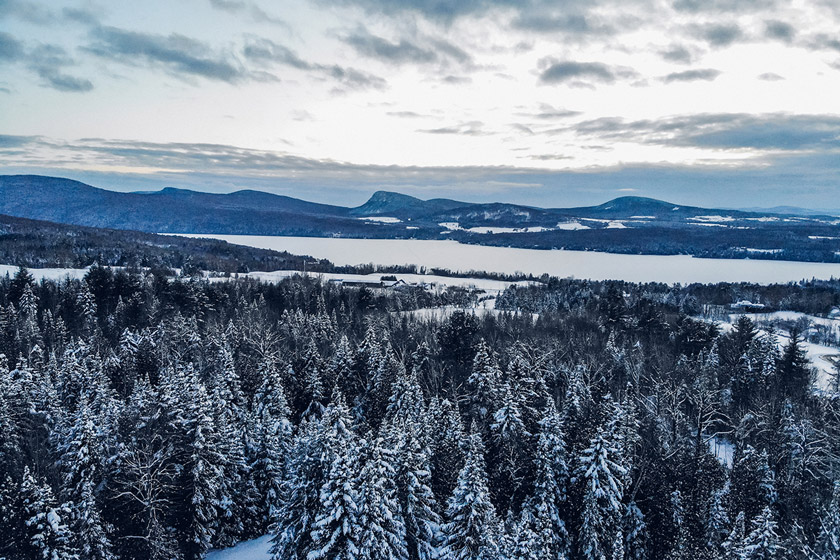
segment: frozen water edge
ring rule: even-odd
[[[455,241],[327,238],[235,235],[183,234],[188,237],[221,239],[235,244],[325,258],[340,266],[365,264],[392,265],[412,264],[429,268],[442,268],[466,272],[471,270],[503,273],[548,274],[554,276],[598,280],[614,279],[635,282],[689,283],[750,282],[765,284],[790,282],[804,279],[840,277],[840,264],[738,259],[701,259],[686,255],[634,255],[581,251],[524,249],[461,244]]]

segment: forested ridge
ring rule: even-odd
[[[369,290],[299,276],[276,284],[168,277],[153,271],[117,271],[95,266],[82,281],[36,282],[26,270],[0,281],[0,555],[9,559],[199,559],[209,550],[270,533],[276,560],[656,559],[827,559],[840,557],[840,405],[835,389],[817,392],[796,332],[784,346],[742,317],[729,333],[690,316],[712,300],[714,287],[668,288],[613,282],[559,281],[504,293],[498,303],[511,311],[480,315],[458,310],[439,319],[405,313],[412,309],[470,303],[478,294],[457,290]],[[787,302],[807,302],[820,293],[827,313],[840,289],[830,282],[769,287],[763,295]]]

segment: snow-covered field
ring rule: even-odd
[[[454,241],[366,239],[190,234],[189,237],[203,237],[221,239],[232,243],[260,248],[281,250],[328,259],[338,265],[378,264],[383,265],[413,264],[429,268],[438,267],[459,271],[479,270],[502,273],[518,272],[600,280],[615,279],[637,282],[693,283],[740,282],[768,283],[797,281],[802,279],[840,277],[840,264],[737,259],[698,259],[690,256],[628,255],[594,252],[558,250],[550,251],[460,244]]]
[[[72,279],[81,279],[88,272],[87,268],[78,269],[66,268],[46,268],[38,269],[32,268],[27,269],[34,278],[39,281],[44,279],[53,280],[61,280],[69,276]],[[0,265],[0,276],[8,275],[12,278],[17,272],[19,267],[10,265]]]
[[[528,281],[510,282],[489,279],[452,277],[435,275],[376,273],[364,275],[358,274],[323,273],[309,273],[310,276],[318,277],[325,281],[370,282],[379,282],[383,275],[392,276],[409,284],[417,284],[436,285],[442,287],[458,287],[473,288],[493,293],[497,293],[512,285],[518,285],[522,286],[530,284]],[[248,277],[258,279],[264,282],[276,282],[289,277],[302,274],[300,271],[284,270],[286,271],[262,272],[252,272],[244,274],[234,275],[234,277]],[[210,279],[216,281],[223,281],[228,279],[221,277]]]
[[[269,552],[271,545],[270,540],[272,535],[267,535],[253,540],[240,543],[233,547],[226,549],[210,551],[206,556],[206,560],[268,560],[272,557]]]

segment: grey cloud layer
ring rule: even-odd
[[[249,72],[240,64],[226,56],[215,52],[206,44],[179,34],[173,34],[166,36],[135,32],[112,27],[98,27],[92,33],[94,42],[85,48],[88,52],[105,59],[109,59],[132,65],[138,65],[142,62],[164,67],[176,76],[191,75],[230,82],[242,81],[250,77]]]
[[[383,78],[358,69],[336,65],[327,65],[314,63],[304,60],[293,51],[285,46],[264,38],[252,38],[243,49],[243,55],[248,59],[266,65],[279,65],[291,67],[299,70],[310,71],[337,81],[351,89],[384,89],[387,84]]]
[[[720,71],[713,69],[696,69],[668,74],[662,80],[667,83],[678,82],[707,81],[711,81],[717,78],[721,73]]]
[[[773,114],[753,115],[740,114],[705,114],[681,116],[656,120],[627,121],[613,117],[595,119],[581,122],[569,128],[579,135],[607,139],[642,141],[656,144],[698,147],[716,149],[740,149],[833,152],[840,150],[840,117],[832,115],[803,115]]]
[[[4,61],[9,64],[20,63],[28,70],[35,73],[41,78],[43,85],[60,91],[73,92],[83,92],[91,90],[93,86],[90,80],[73,76],[64,72],[64,67],[73,66],[75,62],[62,47],[48,44],[40,44],[33,47],[29,47],[8,33],[0,32],[0,62]]]
[[[590,80],[605,83],[611,83],[622,78],[632,78],[637,76],[636,72],[629,68],[611,66],[598,62],[553,61],[540,73],[540,81],[545,84],[554,84],[577,80]]]

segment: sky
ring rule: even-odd
[[[552,207],[600,203],[620,195],[649,196],[683,204],[724,207],[767,207],[782,205],[840,209],[840,3],[836,0],[287,0],[146,0],[140,2],[0,0],[0,174],[34,173],[74,178],[102,188],[131,191],[178,187],[221,193],[251,188],[332,204],[360,205],[374,190],[392,190],[424,198],[445,197],[471,201],[500,201]]]

